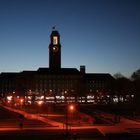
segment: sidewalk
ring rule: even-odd
[[[101,132],[102,132],[103,135],[106,135],[110,133],[135,133],[140,134],[140,122],[132,120],[129,119],[122,116],[120,116],[120,122],[117,123],[112,126],[98,126],[98,130]]]
[[[41,121],[51,125],[51,126],[56,127],[63,128],[64,124],[62,123],[51,120],[46,117],[41,117],[40,114],[30,114],[22,110],[14,109],[6,106],[2,106],[5,108],[9,110],[23,115],[25,118],[30,119],[40,120]]]

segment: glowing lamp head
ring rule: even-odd
[[[38,101],[38,105],[42,105],[43,103],[43,101]]]
[[[70,111],[74,111],[74,105],[70,105],[69,107]]]
[[[24,99],[20,99],[20,102],[23,103]]]

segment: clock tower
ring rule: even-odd
[[[55,30],[53,30],[50,36],[50,40],[49,51],[49,68],[52,69],[60,69],[61,67],[61,50],[60,37],[59,32]]]

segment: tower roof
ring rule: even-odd
[[[56,34],[56,36],[60,36],[59,32],[57,30],[53,30],[51,34],[51,36],[55,36]]]

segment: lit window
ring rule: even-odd
[[[54,45],[58,44],[58,38],[59,37],[55,36],[53,38],[53,43]]]

